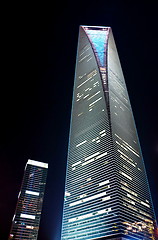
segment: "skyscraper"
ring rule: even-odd
[[[39,227],[42,208],[42,204],[43,200],[46,181],[48,165],[49,164],[41,162],[32,160],[28,160],[25,168],[23,180],[22,182],[21,189],[19,193],[17,205],[14,217],[13,217],[11,230],[10,233],[9,239],[28,240],[36,240],[38,235],[38,231]]]
[[[80,239],[84,240],[101,239],[155,239],[154,232],[155,217],[147,178],[132,111],[121,67],[111,28],[107,27],[80,26],[74,87],[72,109],[69,144],[67,168],[65,196],[62,227],[62,240],[71,240]]]

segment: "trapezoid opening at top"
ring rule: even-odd
[[[108,36],[110,28],[111,27],[106,27],[88,26],[80,26],[83,28],[87,35],[92,45],[94,51],[96,55],[99,65],[103,67],[104,65],[105,67],[105,61],[107,45]]]

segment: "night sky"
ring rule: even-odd
[[[48,175],[40,227],[38,240],[60,240],[60,236],[65,176],[69,131],[72,95],[77,47],[79,25],[111,26],[112,28],[127,86],[144,158],[156,213],[158,217],[158,194],[157,190],[158,182],[158,58],[158,19],[157,15],[158,5],[155,1],[147,1],[143,4],[124,1],[86,1],[54,1],[52,5],[42,4],[18,4],[14,2],[5,6],[2,10],[4,17],[1,23],[1,52],[1,56],[0,121],[0,234],[0,240],[7,240],[21,184],[25,165],[28,159],[32,159],[49,163]]]

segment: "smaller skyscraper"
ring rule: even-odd
[[[9,239],[28,240],[35,240],[37,239],[39,227],[43,201],[44,193],[46,182],[47,172],[48,168],[48,164],[46,163],[28,159],[24,172],[24,175],[20,191],[18,196],[18,200],[15,213],[13,217],[11,230],[10,232]]]

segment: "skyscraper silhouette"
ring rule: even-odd
[[[62,227],[62,240],[71,240],[80,239],[84,240],[101,239],[155,239],[154,234],[155,217],[147,178],[140,146],[127,90],[111,28],[105,27],[80,26],[74,87],[72,109],[69,144],[67,168],[65,196]]]
[[[40,221],[43,200],[46,181],[48,166],[48,164],[46,163],[41,162],[33,160],[28,160],[25,168],[24,175],[22,183],[20,192],[19,193],[17,205],[14,217],[13,217],[11,230],[10,233],[9,239],[28,240],[35,240],[37,239]]]

